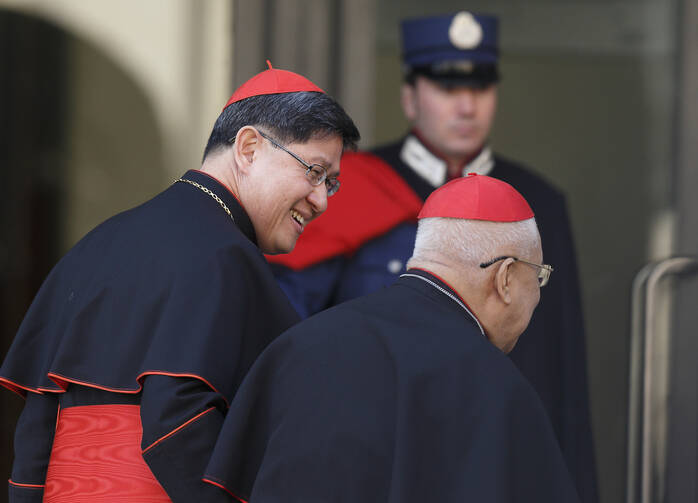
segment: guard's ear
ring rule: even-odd
[[[249,172],[250,169],[255,160],[257,152],[261,144],[261,136],[257,130],[251,126],[245,126],[240,128],[235,138],[233,145],[233,151],[235,160],[238,167],[243,173]]]
[[[495,284],[495,289],[502,302],[508,305],[512,302],[510,287],[512,271],[512,265],[515,261],[511,258],[507,258],[500,263],[495,274],[494,280]]]
[[[400,95],[402,109],[405,116],[410,122],[415,120],[417,115],[416,110],[416,90],[415,86],[408,83],[403,83],[401,89],[401,97]]]

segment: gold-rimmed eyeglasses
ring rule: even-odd
[[[501,260],[509,258],[536,268],[538,269],[538,281],[540,288],[547,284],[554,269],[551,265],[534,263],[512,256],[500,256],[487,262],[479,264],[481,268],[486,268]]]

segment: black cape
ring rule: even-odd
[[[341,502],[422,503],[426,501],[453,502],[575,502],[579,500],[539,397],[508,358],[486,339],[474,318],[454,300],[457,296],[448,285],[424,271],[411,270],[391,287],[330,309],[301,322],[277,339],[259,358],[244,381],[227,416],[204,479],[249,502]]]
[[[35,298],[0,369],[0,383],[21,394],[63,391],[71,382],[108,391],[138,393],[144,375],[184,376],[199,379],[229,402],[253,361],[275,336],[299,320],[297,315],[278,287],[257,245],[252,223],[231,192],[203,172],[189,171],[183,176],[215,192],[231,210],[235,223],[210,196],[186,182],[176,183],[162,193],[138,207],[116,215],[91,231],[55,266]]]

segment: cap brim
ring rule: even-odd
[[[500,81],[500,76],[497,67],[493,65],[478,65],[470,72],[437,72],[433,71],[432,67],[419,67],[407,69],[407,76],[414,75],[420,75],[428,78],[436,82],[445,87],[465,86],[466,87],[485,88]]]
[[[495,76],[486,78],[482,77],[459,75],[446,75],[444,76],[426,76],[429,78],[437,82],[444,87],[460,87],[485,88],[499,82],[499,77]]]

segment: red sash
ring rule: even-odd
[[[72,407],[60,410],[58,422],[47,474],[43,501],[47,503],[102,503],[129,502],[162,503],[171,501],[146,464],[141,455],[141,445],[142,429],[138,405],[93,405]]]

